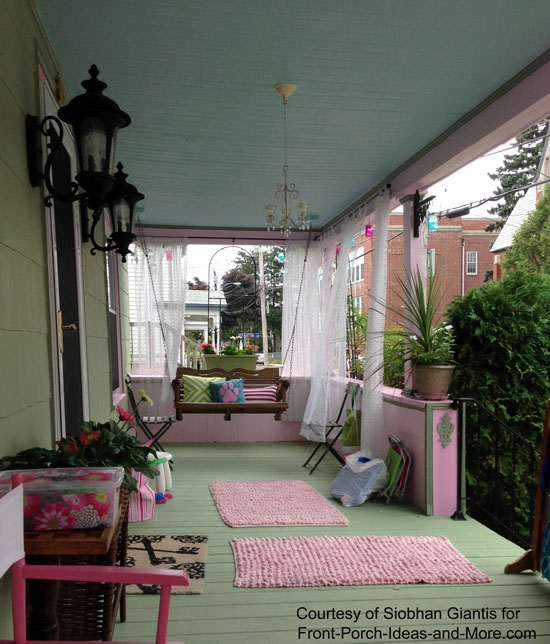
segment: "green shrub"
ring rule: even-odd
[[[452,391],[455,397],[474,397],[528,441],[540,448],[546,399],[550,396],[550,275],[530,274],[518,270],[508,272],[503,279],[473,289],[450,305],[446,317],[454,328],[458,363],[452,383]],[[529,452],[521,448],[521,441],[515,440],[502,430],[499,423],[480,411],[474,418],[467,419],[466,438],[469,496],[491,505],[498,501],[505,513],[499,519],[506,525],[515,524],[516,530],[527,542],[532,528],[529,519],[537,484],[538,469]],[[474,491],[474,475],[480,479]],[[474,460],[476,472],[471,472]]]
[[[386,329],[384,339],[384,384],[393,387],[403,388],[404,384],[404,343],[402,330],[398,329]]]
[[[504,265],[506,269],[521,269],[531,273],[541,273],[550,274],[550,189],[546,186],[545,195],[537,201],[535,212],[528,217],[515,234],[512,247],[507,251],[504,257]]]
[[[477,398],[509,424],[516,425],[526,437],[539,438],[546,400],[550,392],[550,276],[511,271],[501,279],[471,290],[461,299],[455,300],[448,309],[447,318],[455,330],[458,365],[453,382],[454,393]]]

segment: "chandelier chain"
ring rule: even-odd
[[[279,222],[277,226],[280,228],[281,233],[288,237],[293,228],[301,230],[307,230],[310,226],[310,222],[307,216],[308,203],[302,202],[296,204],[299,212],[299,220],[297,224],[292,217],[292,201],[298,198],[299,194],[294,183],[288,183],[287,126],[287,99],[294,91],[296,87],[290,84],[280,84],[275,86],[275,90],[283,97],[283,136],[284,150],[283,183],[276,184],[275,199],[280,200],[279,211]],[[267,220],[267,230],[275,230],[276,225],[275,218],[277,206],[273,204],[265,205]]]
[[[287,118],[286,105],[286,101],[284,101],[283,104],[283,119],[284,141],[284,164],[285,168],[288,168],[287,159]]]

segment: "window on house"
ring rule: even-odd
[[[354,308],[362,313],[363,309],[363,303],[364,299],[362,295],[358,297],[354,297],[353,300]]]
[[[466,256],[466,275],[477,275],[477,251],[467,251]]]
[[[432,278],[435,276],[436,262],[436,253],[435,249],[429,249],[427,252],[427,273],[428,277]]]
[[[350,283],[356,283],[364,280],[364,264],[363,259],[359,260],[354,260],[351,266]]]
[[[120,342],[119,307],[118,292],[118,278],[116,256],[114,252],[110,252],[106,254],[106,270],[107,284],[108,306],[109,333],[111,371],[111,389],[114,394],[120,391],[122,379],[122,366]]]

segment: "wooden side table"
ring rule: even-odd
[[[125,622],[125,594],[123,584],[78,582],[56,582],[33,580],[28,582],[29,603],[30,607],[27,623],[27,638],[38,640],[60,639],[65,640],[111,640],[119,607],[121,612],[121,620]],[[25,532],[25,551],[30,563],[42,563],[74,565],[125,565],[127,548],[128,526],[128,491],[123,488],[120,494],[118,517],[114,525],[104,529]]]

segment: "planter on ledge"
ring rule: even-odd
[[[448,391],[455,366],[453,365],[417,365],[413,367],[413,371],[416,389],[420,398],[424,400],[440,400],[448,398]]]
[[[219,368],[229,371],[238,368],[256,371],[257,355],[220,355],[206,354],[204,357],[206,369]]]

